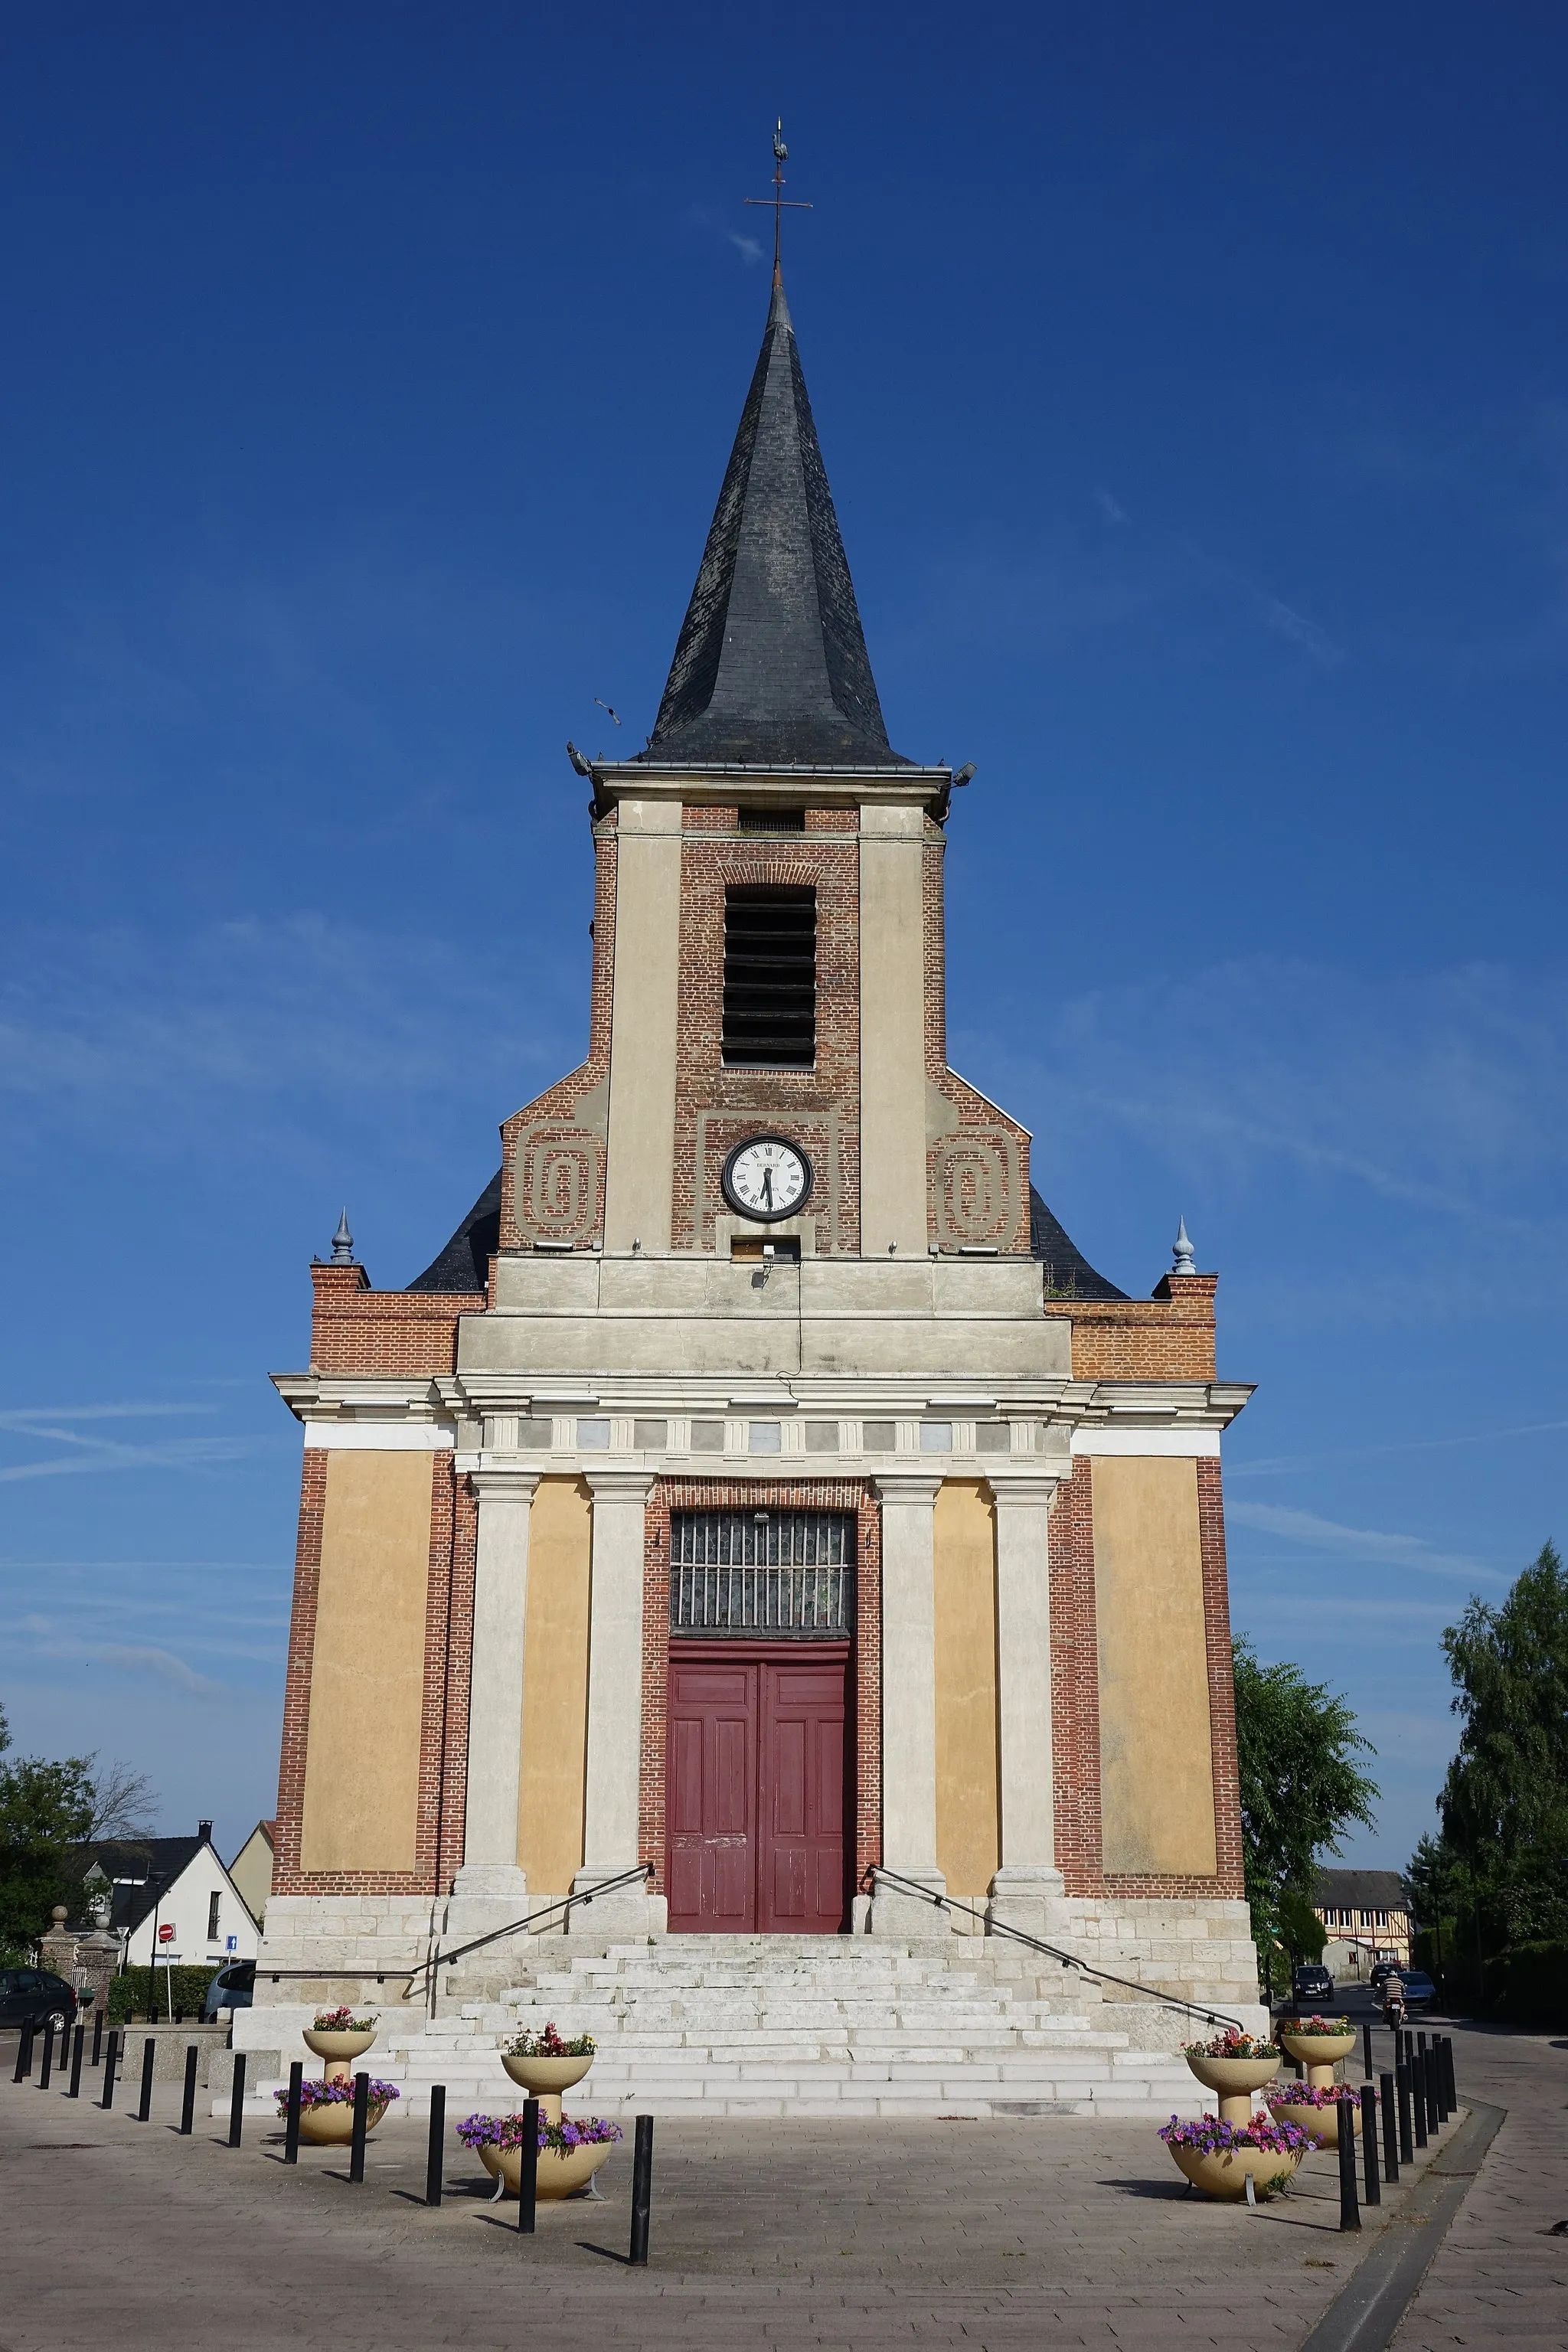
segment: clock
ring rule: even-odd
[[[724,1162],[721,1180],[722,1194],[731,1209],[750,1220],[770,1221],[790,1215],[804,1206],[813,1188],[813,1167],[800,1147],[778,1136],[763,1135],[747,1139],[733,1148]]]

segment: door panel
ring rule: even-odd
[[[844,1927],[846,1912],[844,1765],[847,1660],[804,1661],[797,1656],[763,1661],[761,1671],[763,1899],[758,1927],[764,1932],[838,1933]]]
[[[671,1662],[668,1748],[669,1864],[668,1872],[669,1926],[673,1930],[750,1933],[755,1926],[755,1802],[758,1671],[755,1664]]]

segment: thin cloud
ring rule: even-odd
[[[1364,1559],[1384,1560],[1431,1573],[1471,1580],[1500,1580],[1498,1571],[1468,1557],[1437,1551],[1419,1537],[1394,1531],[1362,1528],[1330,1520],[1308,1510],[1232,1498],[1227,1512],[1232,1521],[1321,1551],[1353,1553]]]
[[[1518,1437],[1568,1431],[1568,1420],[1556,1420],[1490,1431],[1461,1433],[1421,1440],[1403,1441],[1371,1447],[1333,1450],[1317,1454],[1267,1457],[1252,1462],[1226,1464],[1227,1483],[1241,1477],[1282,1475],[1334,1462],[1377,1458],[1489,1444]]]
[[[1129,515],[1113,495],[1102,488],[1095,490],[1093,494],[1095,501],[1106,521],[1114,526],[1127,526],[1130,522]]]
[[[33,1618],[23,1621],[22,1631],[35,1637],[34,1654],[48,1658],[109,1665],[126,1673],[143,1675],[171,1685],[191,1696],[208,1697],[225,1694],[227,1686],[198,1673],[171,1651],[153,1645],[95,1642],[52,1633],[47,1620]]]
[[[13,1482],[43,1477],[157,1468],[196,1470],[243,1459],[258,1451],[259,1441],[218,1437],[176,1440],[162,1445],[138,1446],[99,1444],[89,1451],[0,1468],[0,1482]],[[37,1429],[28,1433],[36,1436],[62,1438],[83,1446],[89,1443],[62,1430]]]
[[[728,240],[732,247],[739,251],[749,266],[760,263],[763,257],[763,247],[757,238],[732,231],[728,231]]]

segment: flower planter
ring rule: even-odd
[[[1188,2051],[1186,2054],[1190,2069],[1200,2084],[1217,2094],[1220,2117],[1235,2125],[1246,2125],[1252,2112],[1252,2094],[1274,2080],[1279,2074],[1279,2057],[1264,2059],[1217,2058]]]
[[[302,2037],[308,2049],[326,2062],[325,2079],[331,2080],[346,2078],[353,2070],[351,2063],[367,2052],[376,2040],[376,2028],[361,2032],[331,2032],[305,2029]]]
[[[1337,2149],[1339,2142],[1339,2117],[1342,2111],[1348,2113],[1352,2137],[1360,2130],[1359,2105],[1353,2100],[1332,2100],[1319,2105],[1291,2100],[1289,2085],[1268,2098],[1268,2107],[1277,2122],[1293,2124],[1311,2134],[1325,2149]]]
[[[1237,2201],[1245,2199],[1248,2174],[1253,2178],[1255,2198],[1264,2201],[1285,2188],[1298,2168],[1304,2151],[1285,2152],[1269,2149],[1237,2147],[1224,2150],[1207,2150],[1171,2144],[1170,2153],[1185,2178],[1204,2193],[1221,2200]]]
[[[1333,2082],[1333,2069],[1335,2063],[1350,2055],[1356,2046],[1356,2036],[1352,2028],[1340,2034],[1305,2033],[1287,2029],[1280,2030],[1279,2040],[1287,2053],[1306,2067],[1308,2084],[1313,2088],[1330,2088]]]
[[[347,2145],[352,2141],[353,2124],[353,2102],[350,2100],[301,2107],[300,2118],[300,2137],[310,2144],[326,2146]],[[366,2131],[374,2130],[385,2115],[389,2101],[371,2100],[367,2108]]]
[[[536,2193],[539,2200],[559,2200],[584,2189],[612,2152],[614,2141],[583,2145],[564,2153],[547,2148],[540,2149],[537,2161]],[[486,2144],[477,2151],[489,2174],[504,2181],[506,2195],[515,2198],[521,2193],[521,2148],[499,2148]]]
[[[562,2120],[562,2094],[585,2077],[594,2062],[594,2053],[564,2057],[519,2056],[502,2053],[502,2064],[510,2080],[539,2099],[544,2119],[558,2123]]]

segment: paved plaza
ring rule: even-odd
[[[1341,2237],[1334,2158],[1310,2158],[1292,2199],[1250,2212],[1187,2198],[1151,2125],[1043,2117],[993,2123],[665,2122],[658,2130],[651,2262],[646,2273],[626,2267],[630,2147],[605,2169],[605,2200],[541,2207],[536,2238],[521,2238],[476,2164],[451,2138],[447,2200],[438,2211],[423,2206],[425,2128],[388,2123],[371,2142],[365,2185],[349,2185],[346,2153],[303,2149],[297,2170],[280,2164],[280,2137],[252,2121],[237,2153],[206,2114],[188,2140],[175,2133],[177,2094],[162,2090],[152,2124],[134,2121],[135,2084],[123,2084],[114,2113],[11,2082],[9,2061],[0,2080],[0,2144],[8,2256],[0,2352],[79,2346],[274,2347],[324,2338],[342,2347],[513,2346],[547,2329],[608,2345],[1041,2347],[1086,2345],[1299,2346],[1330,2308],[1360,2258],[1415,2219],[1407,2178],[1359,2239]],[[1510,2351],[1568,2346],[1568,2237],[1549,2234],[1568,2213],[1568,2042],[1458,2028],[1460,2093],[1510,2111],[1395,2340],[1400,2352],[1506,2340]]]

